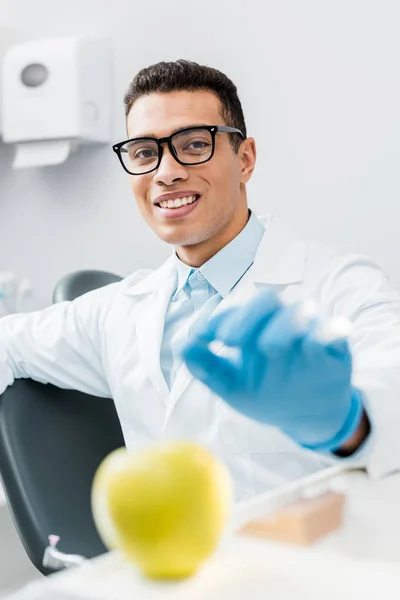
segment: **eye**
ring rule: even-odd
[[[135,159],[147,159],[155,157],[157,154],[156,150],[152,148],[144,148],[135,151],[134,156]]]
[[[202,149],[208,146],[209,144],[206,142],[198,140],[192,142],[185,147],[188,149]]]
[[[190,155],[202,155],[206,152],[211,148],[211,144],[208,140],[200,139],[194,139],[190,140],[187,140],[185,144],[181,148],[180,152]]]
[[[139,143],[135,142],[127,147],[128,156],[130,161],[141,162],[150,161],[156,159],[158,156],[158,148],[152,144],[146,144],[146,146],[144,142]]]

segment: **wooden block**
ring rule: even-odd
[[[342,521],[345,497],[342,493],[328,492],[323,495],[308,499],[302,499],[283,508],[272,515],[247,523],[238,533],[254,535],[304,546],[311,544],[323,536],[340,527]]]

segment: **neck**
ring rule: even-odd
[[[175,248],[176,253],[181,261],[190,266],[197,268],[202,266],[238,235],[242,231],[246,225],[250,216],[247,204],[236,211],[232,220],[223,229],[219,231],[212,237],[200,243],[186,246],[179,246]]]

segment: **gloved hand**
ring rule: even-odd
[[[236,410],[256,420],[279,428],[300,444],[314,450],[336,450],[357,430],[363,414],[363,406],[360,392],[351,386],[352,360],[347,340],[343,338],[329,343],[318,342],[315,337],[316,321],[310,322],[307,327],[299,327],[296,321],[296,307],[285,307],[271,291],[265,289],[246,305],[232,308],[218,314],[201,327],[183,350],[183,357],[191,373],[200,380]],[[237,360],[214,354],[208,346],[219,339],[227,346],[236,347],[239,351]]]

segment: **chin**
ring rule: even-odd
[[[205,233],[199,232],[194,232],[193,230],[185,232],[186,231],[179,231],[179,227],[173,228],[165,227],[167,228],[156,228],[155,231],[156,235],[164,242],[174,246],[182,246],[180,247],[196,245],[203,242],[207,240],[211,235]]]

